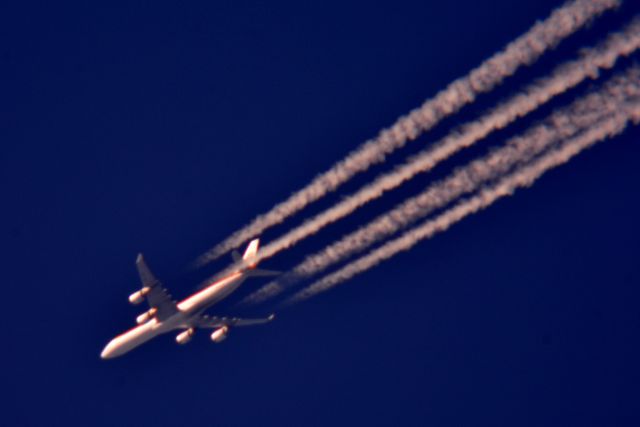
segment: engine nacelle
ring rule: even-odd
[[[150,288],[148,287],[143,287],[142,289],[130,295],[128,299],[131,304],[136,305],[141,303],[150,290]]]
[[[228,326],[224,326],[214,331],[211,335],[211,340],[217,343],[219,343],[225,340],[228,334],[229,329]]]
[[[157,310],[156,308],[151,308],[150,310],[138,316],[136,319],[137,324],[141,324],[145,323],[151,319],[156,314]]]
[[[177,343],[182,345],[188,343],[191,339],[194,333],[194,328],[190,328],[185,331],[182,332],[176,336],[176,341]]]

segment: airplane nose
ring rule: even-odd
[[[106,359],[110,358],[110,348],[109,350],[106,346],[101,353],[100,356],[102,359]]]
[[[103,359],[108,359],[114,357],[115,343],[111,340],[105,347],[101,353],[100,357]]]

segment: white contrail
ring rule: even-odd
[[[316,177],[312,182],[266,213],[257,217],[249,224],[229,237],[196,260],[196,265],[203,265],[211,261],[297,212],[310,203],[333,191],[356,174],[365,170],[373,164],[383,161],[389,153],[401,147],[408,141],[414,139],[421,133],[430,129],[445,117],[458,111],[464,106],[474,101],[479,94],[490,91],[521,67],[533,63],[547,50],[553,48],[564,39],[604,12],[619,6],[621,0],[574,0],[553,11],[547,19],[537,23],[527,32],[506,46],[504,50],[496,54],[466,76],[454,81],[445,89],[416,109],[397,120],[393,126],[383,131],[375,138],[367,142],[352,152],[326,172]]]
[[[289,272],[248,296],[242,303],[248,304],[261,302],[278,294],[286,288],[337,263],[385,238],[438,209],[444,207],[462,195],[476,190],[481,186],[511,170],[514,166],[528,162],[556,142],[573,136],[608,116],[615,114],[621,102],[634,94],[640,96],[640,87],[638,87],[633,68],[628,73],[610,80],[600,89],[575,101],[570,105],[551,114],[546,120],[527,131],[522,135],[511,139],[502,147],[458,170],[449,177],[433,184],[420,194],[405,201],[392,210],[381,215],[368,224],[349,234],[317,253],[308,257]]]
[[[327,290],[393,256],[399,252],[408,250],[420,241],[446,230],[452,225],[465,217],[491,205],[498,199],[512,194],[517,188],[529,186],[537,179],[548,170],[566,162],[583,150],[604,139],[618,134],[623,131],[630,120],[637,124],[640,120],[640,104],[636,103],[632,111],[620,112],[610,119],[590,129],[584,133],[568,141],[559,149],[553,150],[548,154],[543,156],[532,164],[501,180],[497,184],[482,190],[476,195],[460,203],[443,214],[415,228],[335,272],[314,283],[286,300],[284,304],[289,305],[307,299]]]
[[[386,192],[399,186],[416,175],[430,170],[436,165],[461,150],[472,145],[485,137],[491,132],[504,127],[534,110],[557,95],[574,87],[589,77],[594,78],[598,76],[599,70],[611,68],[619,56],[629,54],[640,48],[640,18],[634,20],[623,31],[614,33],[608,36],[605,41],[592,48],[582,50],[580,58],[565,63],[556,68],[549,76],[538,80],[513,97],[502,103],[481,117],[452,132],[445,138],[390,172],[379,177],[352,195],[300,225],[261,249],[255,262],[264,260],[294,245],[301,240],[317,232],[325,226],[346,216],[370,201],[380,197]]]

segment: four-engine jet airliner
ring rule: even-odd
[[[258,251],[259,239],[250,241],[242,257],[234,251],[234,261],[241,263],[241,267],[222,278],[215,280],[203,289],[180,302],[174,301],[160,282],[156,279],[147,266],[141,253],[137,256],[136,265],[143,287],[129,296],[129,301],[133,304],[138,304],[146,299],[150,309],[136,318],[138,326],[118,336],[109,342],[100,355],[104,359],[113,358],[124,354],[158,335],[177,329],[183,330],[176,337],[176,343],[183,344],[189,342],[196,328],[215,329],[210,338],[217,344],[225,339],[231,327],[252,325],[266,323],[274,318],[273,314],[266,318],[258,319],[246,319],[209,316],[203,313],[214,304],[225,298],[235,291],[247,277],[258,276],[272,276],[280,273],[257,269],[254,260]]]

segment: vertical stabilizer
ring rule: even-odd
[[[245,251],[242,258],[250,267],[254,267],[257,265],[254,263],[252,263],[252,260],[255,259],[259,246],[259,239],[255,239],[250,242]]]

